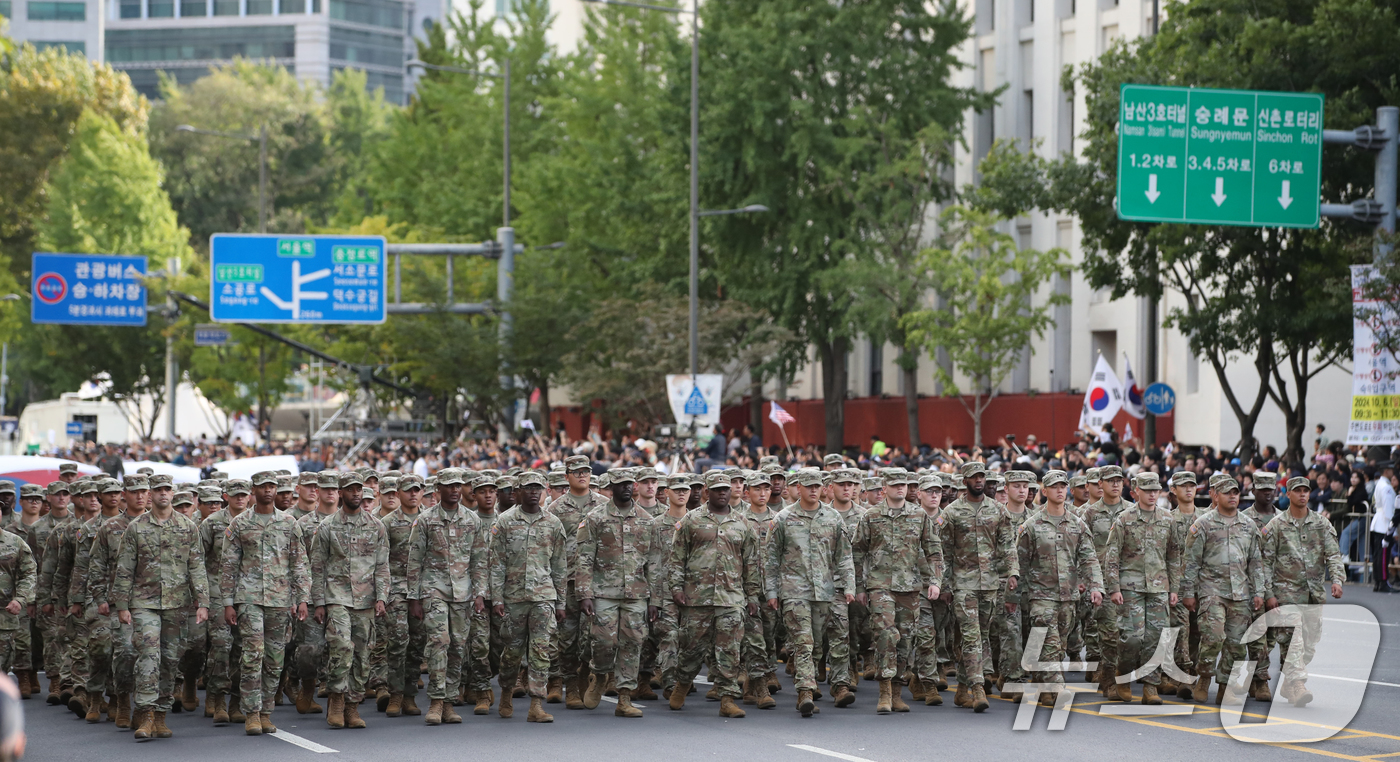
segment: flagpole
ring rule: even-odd
[[[789,441],[785,431],[785,426],[780,423],[780,431],[784,439],[789,458],[793,457],[792,449]]]

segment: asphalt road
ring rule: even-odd
[[[584,762],[658,756],[667,760],[761,760],[765,762],[821,762],[822,758],[862,762],[920,762],[945,755],[1006,760],[1022,754],[1037,761],[1158,757],[1168,759],[1295,760],[1321,756],[1370,762],[1400,759],[1400,595],[1373,594],[1367,588],[1348,585],[1343,602],[1365,607],[1381,622],[1379,648],[1370,674],[1326,674],[1315,661],[1310,684],[1320,700],[1282,722],[1332,738],[1313,743],[1245,743],[1227,735],[1215,705],[1195,705],[1188,716],[1124,717],[1099,715],[1103,700],[1093,691],[1078,697],[1062,731],[1049,731],[1050,710],[1037,709],[1028,730],[1014,730],[1018,706],[993,697],[991,709],[982,715],[953,707],[951,690],[940,708],[914,704],[910,714],[875,715],[876,683],[861,683],[854,707],[836,710],[828,694],[819,702],[820,714],[804,720],[794,709],[795,694],[787,677],[775,710],[761,711],[747,706],[748,718],[727,720],[718,716],[718,705],[694,693],[683,711],[671,712],[663,702],[644,702],[644,719],[617,719],[606,702],[593,711],[567,711],[562,704],[546,706],[556,718],[549,726],[525,722],[528,700],[517,700],[514,719],[465,713],[462,725],[426,727],[420,717],[385,718],[367,701],[361,711],[370,727],[364,730],[330,730],[321,715],[298,715],[291,706],[279,707],[273,716],[281,731],[273,736],[245,737],[241,726],[214,727],[201,711],[169,716],[173,739],[139,742],[110,724],[89,725],[63,708],[46,706],[42,693],[26,703],[30,761],[72,760],[99,755],[104,762],[142,762],[215,758],[222,762],[386,762],[408,762],[479,757],[510,760],[545,759]],[[1355,613],[1339,609],[1327,618],[1328,633],[1364,652],[1370,648]],[[1349,722],[1329,716],[1325,698],[1365,688],[1359,710]],[[1250,700],[1243,710],[1242,723],[1262,723],[1270,707]],[[1246,736],[1260,726],[1237,728]]]

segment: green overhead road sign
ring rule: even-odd
[[[1120,104],[1117,212],[1124,220],[1271,227],[1315,228],[1319,225],[1323,98],[1322,94],[1219,90],[1124,84],[1120,88]]]

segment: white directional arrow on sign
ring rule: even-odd
[[[1158,176],[1154,173],[1149,175],[1148,182],[1148,189],[1144,192],[1150,203],[1154,203],[1160,195],[1160,193],[1157,189]]]
[[[1227,197],[1224,191],[1224,182],[1223,177],[1217,177],[1215,180],[1215,192],[1211,197],[1218,206],[1223,204]]]
[[[1285,211],[1291,204],[1293,200],[1290,194],[1290,181],[1282,181],[1281,196],[1277,199]]]

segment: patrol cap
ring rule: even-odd
[[[668,476],[667,483],[668,489],[675,490],[683,489],[687,490],[691,487],[690,475],[685,473],[679,473]]]
[[[941,490],[941,480],[936,474],[927,474],[918,478],[918,490],[929,492],[935,490]]]
[[[295,491],[295,482],[294,477],[289,475],[279,477],[277,491],[279,493]]]
[[[615,468],[606,473],[610,479],[610,484],[631,483],[635,483],[636,479],[634,470],[630,468]]]
[[[581,470],[587,470],[591,471],[591,462],[589,457],[585,455],[568,456],[564,460],[564,468],[566,472],[570,473]]]
[[[188,491],[181,491],[175,493],[172,498],[172,506],[187,505],[193,505],[195,501],[195,497],[194,494]]]
[[[711,489],[720,488],[731,488],[730,475],[727,470],[712,469],[704,474],[704,482],[706,487]]]
[[[199,487],[196,491],[198,501],[209,503],[222,503],[222,493],[219,487]]]
[[[639,482],[651,479],[660,480],[660,475],[653,467],[641,467],[634,470],[635,481]]]
[[[961,465],[959,473],[964,479],[978,475],[985,475],[987,471],[985,464],[975,461],[968,461]]]
[[[151,489],[167,487],[173,487],[173,477],[166,474],[156,474],[148,477],[148,482]]]
[[[399,478],[404,474],[399,470],[395,470],[391,469],[386,471],[380,472],[380,479],[389,478]]]
[[[771,480],[770,476],[759,471],[747,471],[745,474],[745,483],[747,487],[751,488],[762,485],[771,486]]]
[[[888,469],[884,476],[884,483],[887,485],[892,485],[917,483],[917,477],[913,474],[905,469],[901,468],[895,469]]]
[[[1092,467],[1085,470],[1085,478],[1087,483],[1097,483],[1101,481],[1101,469],[1098,467]]]
[[[250,494],[251,490],[251,486],[248,480],[240,479],[231,479],[226,481],[223,487],[223,493],[229,495]]]
[[[1277,489],[1278,474],[1273,472],[1257,471],[1253,473],[1253,486],[1257,489]]]
[[[216,471],[211,473],[210,478],[218,480],[226,480],[229,478],[229,474],[226,472],[220,471]]]
[[[286,469],[278,469],[273,472],[280,476],[291,476],[293,475],[291,471]]]
[[[154,469],[149,466],[145,466],[137,469],[137,474],[149,476],[155,473]]]
[[[1220,483],[1227,479],[1233,480],[1231,476],[1227,473],[1222,471],[1214,474],[1209,479],[1208,483],[1211,490],[1218,490]]]
[[[40,499],[45,497],[45,489],[39,485],[35,484],[25,484],[21,486],[19,495],[21,499]]]
[[[98,492],[100,488],[99,481],[91,479],[81,479],[74,482],[71,486],[72,494],[79,495],[84,495]]]
[[[786,472],[783,469],[778,463],[774,462],[761,466],[759,470],[760,470],[772,477],[776,476],[783,478],[787,478]]]
[[[1218,492],[1222,493],[1239,490],[1239,485],[1233,478],[1226,476],[1225,478],[1219,481],[1213,489]]]
[[[444,468],[437,472],[437,483],[439,486],[462,485],[466,483],[465,475],[462,469],[453,467],[454,468]]]
[[[779,465],[779,460],[778,456],[770,455],[761,457],[758,464],[759,468],[762,469],[770,465],[777,466]]]
[[[389,477],[381,477],[380,484],[380,491],[382,494],[397,493],[399,480],[398,477]]]
[[[706,486],[706,478],[698,473],[688,473],[687,475],[689,484],[693,487],[701,487]]]
[[[367,467],[363,467],[355,470],[355,472],[361,476],[361,478],[367,482],[370,479],[378,479],[378,474],[371,468]]]
[[[502,490],[511,489],[515,489],[519,484],[518,477],[509,475],[501,475],[493,478],[495,478],[497,487]]]
[[[500,470],[492,469],[485,469],[481,471],[480,470],[479,475],[490,475],[497,478],[501,477],[503,474]]]
[[[546,486],[546,481],[544,475],[538,471],[530,470],[524,470],[515,479],[520,487],[537,486],[542,488]]]
[[[79,471],[77,463],[67,462],[59,465],[58,472],[59,470],[60,475],[75,474]]]
[[[14,482],[8,479],[0,480],[0,494],[7,493],[16,494],[16,487]]]
[[[864,477],[861,482],[863,491],[870,491],[879,489],[882,485],[880,480],[873,477]]]
[[[472,481],[472,489],[474,490],[486,487],[498,487],[497,477],[489,474],[481,473]]]
[[[1137,489],[1153,491],[1161,490],[1161,485],[1159,477],[1155,472],[1139,472],[1134,478],[1134,485]]]
[[[131,491],[146,490],[150,488],[149,480],[146,476],[138,474],[139,475],[128,475],[124,477],[123,488],[126,491]]]
[[[302,472],[297,478],[297,484],[300,486],[318,486],[319,478],[317,473],[313,472]]]
[[[849,483],[862,484],[862,474],[858,469],[850,468],[840,468],[831,472],[832,476],[831,478],[833,483]]]
[[[1005,481],[1008,483],[1032,483],[1036,481],[1034,474],[1028,471],[1020,470],[1010,470],[1005,475]]]
[[[600,487],[600,480],[598,476],[590,473],[588,477],[589,483],[590,488],[595,488],[595,489]]]
[[[612,476],[609,472],[596,476],[596,486],[600,489],[606,489],[610,487],[612,483]]]
[[[319,473],[317,483],[319,488],[334,489],[338,489],[340,485],[339,480],[339,474],[334,471],[323,471]]]
[[[844,465],[845,460],[842,455],[833,453],[826,455],[823,459],[823,466],[838,465],[836,466]]]
[[[377,493],[372,487],[367,486],[363,488],[362,495],[362,500],[368,502],[373,502]]]
[[[955,489],[961,490],[965,489],[964,477],[960,474],[954,474],[952,478],[953,485]]]
[[[1005,480],[1000,474],[988,473],[985,479],[985,486],[1001,489],[1005,487]]]
[[[221,485],[220,480],[211,478],[200,480],[196,485],[196,487],[220,487]]]
[[[355,471],[349,471],[339,474],[338,487],[342,489],[354,485],[364,486],[364,479],[362,475]]]
[[[46,494],[49,496],[60,494],[69,494],[71,490],[77,485],[70,486],[70,484],[61,480],[56,480],[47,484]]]
[[[519,466],[511,466],[505,471],[505,475],[515,477],[519,475],[524,469]]]
[[[1295,476],[1287,480],[1286,485],[1288,492],[1301,487],[1311,489],[1311,482],[1306,476]]]
[[[1169,486],[1174,487],[1189,484],[1195,485],[1197,481],[1195,473],[1187,470],[1181,470],[1172,474],[1168,481]]]
[[[424,481],[422,477],[416,474],[408,474],[398,478],[398,488],[400,492],[406,491],[413,488],[417,488],[422,489],[424,485]]]
[[[272,471],[261,471],[256,473],[252,476],[251,483],[254,486],[259,486],[267,484],[277,484],[279,480],[277,474]]]
[[[553,470],[548,473],[546,479],[550,487],[563,487],[567,485],[567,480],[566,473],[561,470]],[[482,478],[478,475],[478,479]]]
[[[806,487],[818,487],[822,486],[822,472],[816,469],[810,468],[802,468],[792,475],[791,481],[794,485]]]
[[[436,494],[436,482],[435,477],[431,477],[423,482],[423,491],[422,489],[424,495]]]
[[[1055,485],[1064,484],[1068,485],[1071,483],[1066,472],[1061,470],[1049,470],[1042,478],[1041,483],[1044,488],[1048,488]]]
[[[1117,478],[1123,478],[1124,474],[1122,468],[1116,465],[1101,466],[1099,474],[1101,480]]]
[[[1083,487],[1086,483],[1086,477],[1081,474],[1070,478],[1068,483],[1071,488]],[[1043,486],[1049,486],[1047,483]]]

